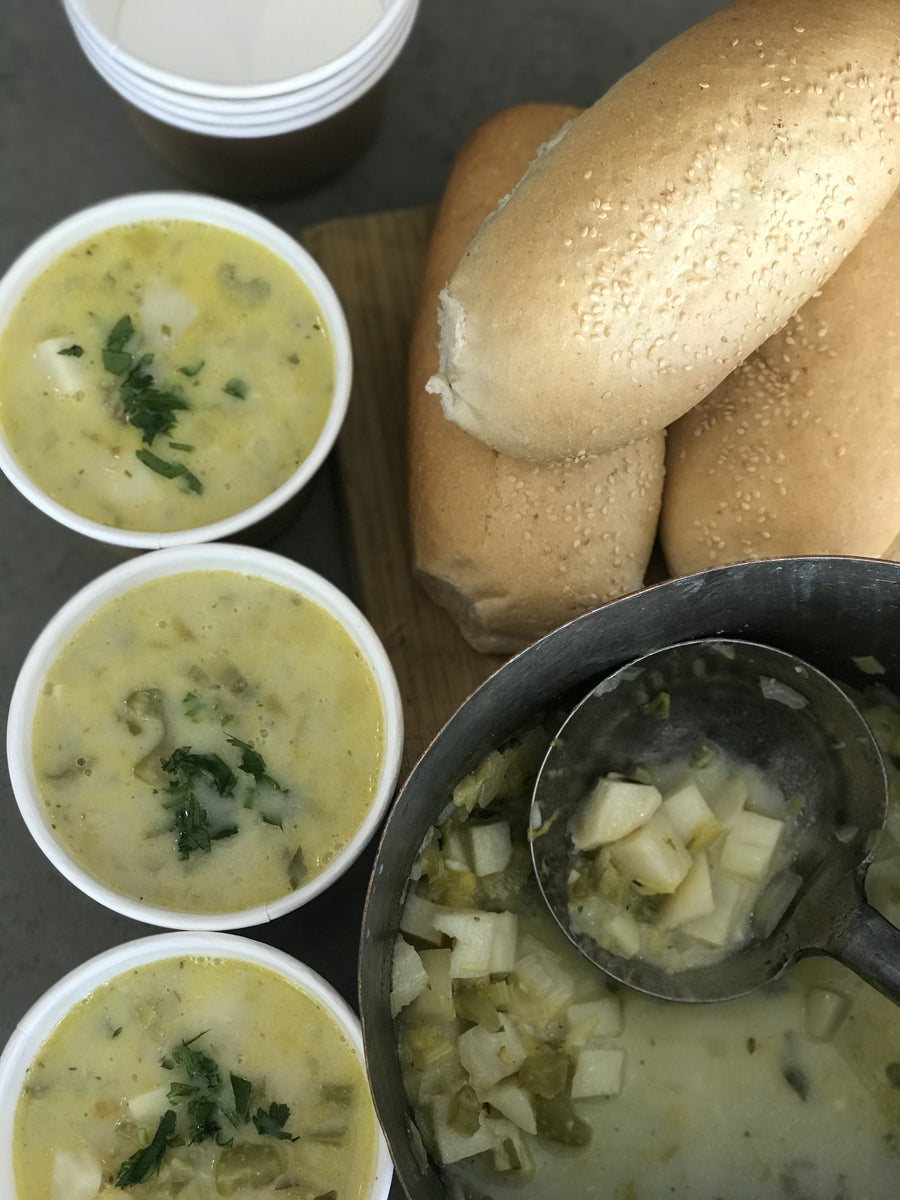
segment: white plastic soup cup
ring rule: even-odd
[[[105,525],[75,513],[42,490],[19,465],[0,428],[0,469],[24,497],[47,515],[76,532],[108,544],[144,550],[200,543],[234,536],[274,516],[309,484],[333,447],[346,416],[352,380],[352,353],[345,313],[331,283],[314,259],[295,239],[269,221],[242,206],[210,196],[184,192],[150,192],[122,196],[82,210],[53,227],[31,244],[15,261],[0,280],[0,332],[5,328],[11,313],[29,285],[65,251],[108,229],[143,221],[183,220],[221,227],[259,243],[284,261],[308,288],[320,310],[331,339],[334,359],[335,382],[328,414],[318,438],[303,462],[287,479],[255,504],[213,523],[167,532],[132,530]]]
[[[133,919],[165,928],[189,930],[226,930],[260,925],[297,909],[317,897],[349,869],[376,832],[392,800],[400,768],[404,733],[401,700],[395,674],[383,645],[365,616],[340,590],[313,571],[285,557],[256,547],[214,544],[191,547],[177,547],[132,558],[101,575],[71,598],[51,619],[37,639],[23,663],[10,702],[7,739],[9,773],[15,798],[30,833],[47,858],[71,883],[103,905]],[[373,675],[382,711],[383,748],[380,774],[371,804],[355,834],[322,870],[276,901],[250,908],[209,913],[181,912],[132,899],[97,881],[72,855],[53,830],[47,808],[42,800],[32,757],[32,729],[37,703],[45,678],[65,645],[86,622],[109,602],[146,582],[181,573],[218,570],[259,577],[283,586],[312,601],[333,617],[347,631]]]
[[[73,1007],[103,985],[129,970],[165,959],[189,956],[237,960],[273,971],[318,1003],[338,1026],[366,1070],[359,1019],[336,989],[309,967],[280,950],[245,937],[222,933],[183,932],[158,934],[121,944],[97,955],[71,971],[45,992],[19,1021],[0,1057],[0,1194],[7,1200],[14,1200],[16,1193],[12,1157],[15,1111],[28,1068],[53,1030]],[[386,1200],[394,1173],[387,1145],[376,1119],[376,1147],[370,1182],[364,1200]]]

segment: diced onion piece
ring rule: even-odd
[[[597,1048],[585,1047],[578,1052],[575,1069],[571,1085],[571,1095],[573,1100],[595,1097],[609,1097],[617,1095],[621,1092],[624,1068],[624,1050],[616,1048]]]
[[[533,1135],[537,1133],[534,1109],[528,1092],[521,1086],[511,1081],[503,1081],[484,1094],[484,1100],[519,1128]]]
[[[396,937],[392,959],[392,980],[390,998],[391,1015],[395,1016],[422,993],[428,984],[428,975],[416,950],[401,937]]]
[[[782,834],[784,826],[780,820],[747,810],[736,817],[723,845],[719,859],[721,869],[743,878],[758,881],[764,878],[771,866],[774,853]]]
[[[492,1139],[489,1129],[482,1123],[477,1131],[470,1135],[461,1134],[450,1124],[449,1113],[451,1097],[444,1095],[435,1096],[432,1103],[432,1124],[436,1154],[441,1164],[449,1164],[491,1149]]]
[[[441,931],[434,926],[434,917],[445,909],[411,891],[406,899],[399,923],[400,930],[408,936],[436,946],[443,940]]]
[[[477,1093],[482,1096],[503,1079],[515,1073],[527,1056],[523,1042],[513,1022],[503,1017],[501,1030],[492,1033],[480,1026],[473,1026],[460,1035],[458,1042],[459,1059]]]
[[[623,1018],[621,998],[616,994],[611,993],[596,999],[576,1004],[570,1005],[567,1012],[568,1027],[566,1041],[568,1045],[583,1045],[598,1039],[617,1037],[623,1032]]]
[[[450,968],[452,952],[448,947],[439,949],[427,949],[419,951],[419,957],[427,976],[427,984],[411,1004],[410,1013],[414,1012],[417,1018],[441,1021],[448,1021],[453,1019],[455,1015]]]
[[[803,883],[802,876],[788,869],[775,873],[772,879],[765,884],[756,902],[752,916],[752,931],[755,937],[766,939],[775,930]]]
[[[468,841],[469,865],[476,876],[480,877],[504,870],[509,863],[512,855],[512,843],[509,823],[504,821],[481,825],[474,825],[468,828]]]
[[[645,824],[662,804],[662,795],[654,785],[606,777],[599,781],[577,809],[570,826],[570,834],[575,850],[588,851],[608,843],[619,840]]]
[[[842,993],[828,988],[816,986],[809,989],[806,994],[804,1008],[804,1029],[807,1036],[817,1041],[826,1041],[832,1038],[849,1013],[851,1005],[849,997]]]

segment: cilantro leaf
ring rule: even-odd
[[[61,349],[57,353],[61,356],[81,357],[84,352],[82,347],[76,343]]]
[[[254,1125],[260,1135],[273,1137],[284,1140],[294,1140],[291,1134],[283,1128],[290,1115],[289,1106],[272,1101],[268,1110],[260,1107],[252,1119]]]
[[[213,784],[220,796],[232,796],[237,780],[229,765],[216,753],[192,753],[189,747],[180,747],[173,752],[163,765],[163,769],[169,774],[177,774],[192,780],[204,774]]]
[[[133,1154],[120,1165],[115,1184],[119,1188],[129,1187],[145,1182],[158,1172],[165,1153],[175,1139],[176,1113],[172,1110],[167,1110],[161,1119],[153,1138],[149,1144]]]
[[[239,378],[235,377],[228,380],[223,389],[226,394],[238,399],[245,399],[249,391],[248,383]]]
[[[268,783],[279,791],[283,792],[287,790],[270,776],[267,772],[265,760],[262,755],[249,744],[233,736],[229,736],[227,740],[229,744],[241,750],[241,757],[239,766],[242,771],[252,776],[257,783]]]
[[[186,489],[201,495],[203,491],[203,485],[198,478],[181,463],[165,460],[157,456],[148,450],[141,448],[135,452],[137,458],[145,465],[166,478],[172,479],[182,477],[184,481]]]
[[[183,367],[178,368],[179,373],[187,377],[191,378],[197,375],[204,365],[204,360],[197,360],[196,362],[182,366]]]
[[[252,1084],[246,1079],[231,1073],[230,1080],[234,1099],[236,1116],[242,1123],[247,1123],[250,1118],[250,1103],[252,1088]]]

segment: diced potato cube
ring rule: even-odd
[[[55,1150],[53,1160],[53,1169],[51,1181],[51,1200],[94,1200],[100,1190],[102,1179],[101,1163],[88,1149],[82,1148],[75,1150]]]
[[[536,1134],[536,1120],[533,1106],[528,1092],[517,1083],[510,1081],[503,1081],[485,1093],[483,1099],[516,1126],[533,1135]]]
[[[128,1108],[131,1115],[137,1123],[148,1123],[161,1117],[167,1108],[168,1088],[164,1085],[142,1093],[128,1101]]]
[[[610,846],[610,855],[614,866],[644,891],[656,894],[669,894],[675,891],[686,875],[692,864],[692,857],[665,814],[658,810],[644,825]]]
[[[477,1131],[470,1135],[460,1133],[450,1124],[449,1117],[450,1097],[443,1095],[435,1097],[432,1103],[432,1122],[436,1156],[442,1164],[449,1164],[475,1155],[492,1148],[493,1140],[489,1129],[483,1121]]]
[[[715,909],[707,915],[684,923],[680,928],[691,936],[715,946],[724,946],[740,936],[743,923],[746,919],[750,899],[752,892],[750,885],[734,877],[713,870],[710,874]]]
[[[75,344],[73,338],[64,336],[46,339],[38,344],[35,351],[35,364],[55,389],[68,395],[73,395],[87,388],[87,374],[81,357],[60,353]]]
[[[428,977],[417,951],[399,935],[395,940],[392,959],[392,977],[390,999],[391,1016],[395,1016],[418,996],[427,987]]]
[[[693,864],[685,877],[673,894],[666,899],[660,912],[660,923],[666,927],[674,927],[711,914],[715,908],[707,854],[701,852],[695,855]]]
[[[460,1061],[468,1074],[470,1082],[480,1097],[503,1079],[515,1073],[526,1057],[526,1050],[516,1027],[512,1021],[504,1016],[500,1032],[491,1032],[477,1025],[465,1031],[458,1039],[458,1050]]]
[[[662,804],[662,810],[669,819],[683,843],[693,853],[711,844],[722,831],[722,827],[707,803],[699,786],[693,780],[686,780],[665,795]]]
[[[516,958],[518,919],[514,912],[500,912],[491,914],[493,921],[493,934],[489,964],[489,973],[493,975],[498,974],[508,974],[515,968]]]
[[[509,824],[506,820],[482,825],[473,825],[468,828],[468,842],[469,862],[475,875],[479,877],[496,873],[505,869],[512,858],[512,844]]]
[[[454,942],[450,966],[451,978],[476,978],[490,973],[491,951],[494,933],[494,914],[475,910],[444,910],[437,913],[434,918],[435,927],[452,938]]]
[[[761,880],[770,870],[775,850],[781,837],[784,826],[782,821],[744,809],[735,819],[722,847],[719,862],[721,869],[748,880]]]
[[[410,937],[437,946],[442,942],[443,938],[441,931],[435,928],[434,921],[435,915],[445,910],[431,901],[411,891],[407,896],[399,923],[400,931]]]
[[[450,972],[451,949],[427,949],[419,952],[419,957],[427,975],[427,985],[412,1003],[409,1012],[418,1019],[452,1020],[455,1014],[455,1010]]]
[[[624,837],[645,824],[662,804],[662,795],[655,786],[628,780],[604,777],[596,785],[580,805],[571,821],[570,830],[571,839],[576,850],[589,851]]]
[[[816,986],[809,989],[805,997],[804,1012],[804,1029],[807,1036],[817,1041],[826,1041],[831,1039],[849,1014],[851,1002],[847,995],[825,987]]]
[[[707,793],[707,801],[717,820],[724,827],[729,827],[744,808],[748,798],[748,787],[744,778],[736,774],[732,774],[725,777],[714,790]]]
[[[622,1033],[623,1019],[621,999],[617,994],[610,993],[594,1000],[570,1005],[567,1013],[568,1025],[566,1040],[568,1045],[583,1045],[598,1039],[617,1037]]]
[[[151,281],[145,289],[141,304],[139,323],[147,348],[156,351],[162,351],[172,346],[193,322],[197,316],[199,310],[187,296],[168,285],[157,281]]]
[[[620,1049],[584,1047],[578,1053],[571,1086],[571,1095],[573,1100],[595,1097],[611,1097],[619,1094],[621,1090],[624,1070],[624,1051]]]

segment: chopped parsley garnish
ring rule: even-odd
[[[177,413],[190,407],[179,386],[161,386],[148,369],[154,358],[152,353],[136,354],[126,348],[136,332],[130,315],[126,314],[112,327],[102,351],[103,366],[108,372],[119,378],[118,397],[125,419],[140,432],[144,446],[151,446],[157,436],[168,434],[177,423]],[[165,478],[182,480],[187,491],[202,493],[203,487],[198,478],[181,463],[167,461],[142,448],[135,455],[144,465]],[[178,443],[169,443],[175,448],[182,448]]]
[[[200,481],[184,464],[163,459],[148,450],[141,448],[135,452],[137,458],[145,465],[157,473],[169,479],[183,478],[186,489],[199,494],[203,492],[203,486]]]
[[[292,1140],[292,1135],[283,1128],[290,1116],[290,1111],[287,1105],[272,1102],[267,1111],[259,1107],[253,1118],[253,1123],[260,1135],[273,1137],[285,1140]]]
[[[245,399],[249,392],[249,388],[246,382],[239,378],[231,378],[224,386],[225,393],[233,397],[240,399]]]
[[[122,1188],[129,1187],[145,1182],[158,1172],[164,1156],[170,1145],[174,1143],[177,1118],[175,1111],[167,1110],[161,1119],[153,1138],[147,1146],[134,1153],[121,1164],[115,1183],[115,1187]]]
[[[215,1060],[195,1045],[205,1035],[205,1031],[187,1041],[183,1041],[161,1060],[163,1069],[179,1073],[168,1088],[167,1099],[171,1107],[166,1110],[150,1143],[133,1154],[120,1165],[115,1184],[121,1189],[145,1182],[158,1172],[169,1147],[214,1140],[221,1145],[229,1145],[233,1130],[252,1123],[259,1134],[281,1140],[294,1140],[292,1134],[284,1128],[290,1118],[290,1107],[272,1100],[266,1110],[258,1102],[255,1114],[251,1116],[255,1086],[247,1079],[223,1070]]]
[[[84,352],[82,347],[76,343],[61,349],[57,353],[61,356],[81,357]]]
[[[164,807],[172,813],[172,830],[176,835],[176,845],[180,858],[187,859],[194,851],[211,852],[213,842],[233,836],[239,832],[236,822],[214,825],[199,793],[204,787],[212,788],[216,795],[225,799],[234,799],[240,777],[218,753],[193,753],[190,747],[179,747],[162,764],[162,769],[169,777],[168,785],[162,794]],[[250,745],[236,738],[226,737],[227,743],[241,751],[238,770],[253,780],[254,790],[265,784],[281,793],[288,791],[268,774],[263,757]],[[269,813],[260,813],[260,819],[269,824],[281,826],[281,819]],[[244,800],[244,808],[253,808],[253,791]]]

